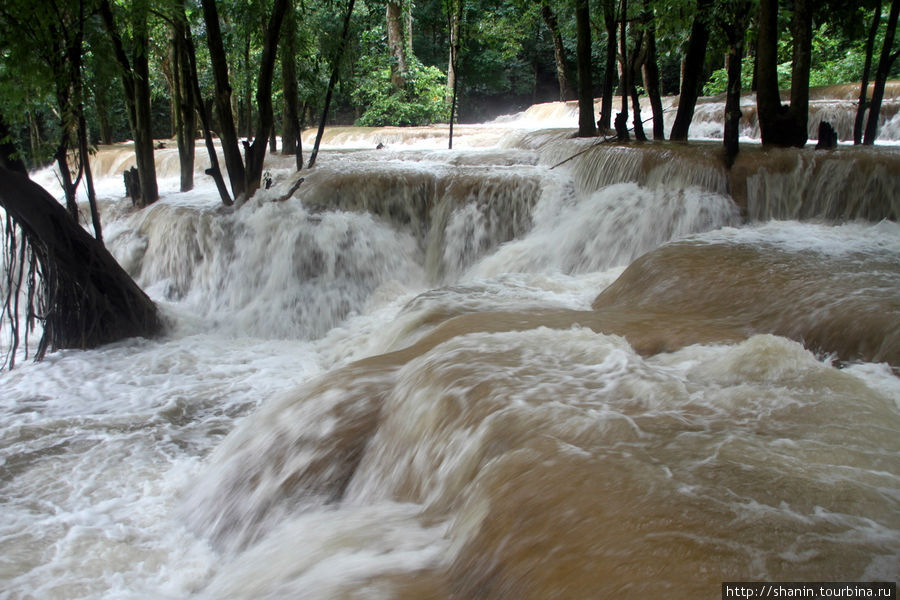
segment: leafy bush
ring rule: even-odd
[[[364,111],[355,124],[362,126],[382,126],[393,125],[410,126],[446,122],[449,118],[449,106],[446,100],[445,74],[437,67],[423,65],[415,56],[410,56],[405,80],[407,85],[402,89],[395,88],[390,79],[390,58],[383,54],[370,54],[361,58],[357,66],[359,74],[354,81],[355,88],[351,93],[351,100],[356,107]]]

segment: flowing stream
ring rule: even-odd
[[[103,148],[94,160],[108,248],[160,307],[168,329],[159,339],[125,341],[90,351],[60,351],[0,375],[0,599],[460,599],[718,598],[722,581],[896,581],[900,576],[900,195],[900,155],[894,146],[766,152],[748,142],[731,173],[719,161],[720,142],[616,146],[571,138],[571,106],[555,102],[489,124],[457,127],[453,151],[446,150],[446,127],[328,130],[319,163],[290,198],[283,198],[295,179],[290,157],[271,156],[267,167],[275,183],[235,210],[221,207],[198,146],[197,190],[179,193],[175,149],[157,151],[163,199],[138,213],[122,195],[121,173],[132,158],[127,145]],[[900,139],[895,99],[888,100],[885,129]],[[49,170],[33,176],[51,189],[55,180]],[[818,102],[839,113],[844,99]]]

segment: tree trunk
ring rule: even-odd
[[[758,24],[757,77],[757,111],[762,143],[766,145],[774,143],[779,138],[778,125],[778,116],[782,111],[777,75],[777,43],[778,39],[777,20],[777,0],[761,0]]]
[[[799,108],[792,113],[789,108],[782,105],[777,75],[777,51],[778,35],[777,14],[778,4],[777,0],[761,0],[758,24],[758,50],[757,54],[758,68],[757,112],[761,135],[762,145],[789,146],[803,146],[808,136],[806,122],[800,123],[798,116],[805,109]],[[800,104],[806,97],[808,111],[808,91],[798,92]],[[805,77],[808,85],[808,69]],[[803,78],[802,72],[796,76]]]
[[[102,244],[103,242],[101,221],[96,201],[96,196],[93,182],[92,171],[90,165],[87,127],[83,112],[83,106],[79,106],[79,125],[78,130],[79,152],[85,179],[90,212],[96,240]]]
[[[726,57],[726,68],[728,77],[725,108],[723,141],[726,159],[726,164],[729,168],[733,165],[739,151],[739,125],[742,114],[740,109],[741,87],[741,66],[744,50],[744,43],[747,18],[750,8],[749,2],[744,2],[737,7],[733,19],[723,27],[729,46],[729,51]]]
[[[57,150],[55,157],[60,178],[60,183],[63,189],[66,205],[67,212],[74,222],[79,223],[79,215],[76,198],[76,184],[72,181],[72,177],[68,163],[68,141],[65,133],[63,139]]]
[[[239,111],[239,131],[243,132],[241,135],[248,141],[254,134],[252,127],[253,123],[252,102],[252,78],[250,72],[250,39],[248,33],[244,50],[244,75],[241,79],[243,86],[243,98],[241,102],[242,111]]]
[[[577,61],[579,105],[579,122],[578,137],[591,137],[596,135],[596,124],[594,119],[593,86],[591,74],[591,39],[589,5],[588,0],[575,0],[575,8],[577,43]]]
[[[448,76],[448,83],[450,94],[450,111],[448,145],[448,149],[452,149],[453,143],[454,126],[457,114],[458,87],[459,79],[457,75],[458,60],[461,43],[461,24],[463,16],[464,0],[456,0],[448,3],[448,17],[450,24],[450,54]],[[452,72],[452,80],[450,76]]]
[[[279,36],[281,27],[288,4],[288,0],[275,0],[265,35],[265,39],[261,59],[256,96],[258,119],[255,138],[247,153],[246,178],[246,192],[248,196],[258,189],[261,181],[266,148],[274,122],[271,90]]]
[[[653,118],[653,140],[665,140],[664,121],[664,114],[662,105],[659,81],[660,81],[656,43],[655,18],[650,0],[644,0],[644,6],[647,43],[646,56],[643,67],[644,85],[650,101]]]
[[[135,87],[135,112],[134,137],[136,161],[140,180],[142,204],[146,206],[158,200],[158,188],[156,176],[152,130],[151,96],[149,66],[147,56],[149,52],[149,40],[146,28],[146,19],[141,27],[135,30],[135,42],[138,46],[135,52],[134,63],[135,73],[134,77]]]
[[[598,125],[601,130],[606,131],[610,130],[612,121],[612,109],[616,78],[616,52],[617,39],[616,35],[617,25],[615,10],[615,0],[605,0],[603,7],[604,15],[604,22],[607,35],[604,80],[601,103],[601,112]]]
[[[793,46],[791,100],[788,116],[793,122],[794,138],[791,144],[802,148],[808,139],[809,90],[812,44],[812,9],[811,0],[794,0],[794,7],[792,24]]]
[[[554,44],[554,55],[557,77],[559,88],[559,101],[566,101],[569,96],[569,80],[565,57],[565,52],[561,35],[559,29],[558,21],[549,4],[549,0],[543,0],[541,6],[541,16],[550,34]]]
[[[391,81],[396,89],[404,89],[406,85],[406,80],[408,69],[406,51],[406,43],[404,39],[404,21],[402,1],[386,0],[386,22],[389,52],[391,57]]]
[[[173,98],[176,138],[179,153],[180,173],[180,191],[185,192],[193,189],[194,181],[196,113],[192,96],[191,74],[186,39],[186,24],[182,0],[174,0],[172,27],[171,54],[173,69]]]
[[[629,67],[630,94],[632,103],[633,119],[633,129],[635,134],[635,138],[639,141],[646,141],[647,137],[644,131],[642,122],[640,102],[635,82],[642,68],[642,65],[645,60],[645,49],[643,43],[644,36],[642,31],[638,30],[632,34],[635,36],[635,46],[631,56]]]
[[[134,4],[132,21],[133,31],[133,44],[132,61],[129,61],[124,45],[117,29],[109,0],[101,0],[100,12],[113,45],[114,53],[118,63],[128,110],[128,114],[134,140],[135,155],[140,181],[142,206],[148,205],[158,200],[158,190],[156,178],[152,132],[152,124],[149,81],[147,13]]]
[[[294,8],[291,4],[287,10],[282,34],[281,55],[282,79],[284,102],[284,107],[282,129],[282,155],[296,155],[300,133],[299,116],[298,88],[296,64],[296,26]]]
[[[447,77],[447,84],[445,96],[451,103],[451,113],[454,113],[454,103],[452,99],[456,89],[457,69],[457,53],[460,43],[460,30],[464,6],[464,0],[449,0],[446,4],[449,34],[449,53]]]
[[[162,324],[154,304],[140,289],[103,246],[70,218],[56,200],[39,186],[21,175],[0,167],[0,205],[22,230],[39,264],[41,277],[40,306],[38,312],[43,323],[43,336],[38,347],[36,359],[42,358],[48,350],[67,348],[89,348],[135,336],[151,336],[161,332]]]
[[[191,97],[194,103],[194,108],[199,116],[211,167],[205,172],[213,178],[222,201],[225,206],[233,205],[233,200],[229,194],[219,163],[211,131],[209,111],[200,90],[196,62],[196,50],[194,45],[191,31],[182,5],[179,16],[184,22],[184,39],[187,56],[189,81],[192,92]]]
[[[227,62],[215,0],[201,0],[207,32],[207,38],[215,85],[215,102],[219,124],[219,135],[232,192],[233,198],[246,197],[246,178],[231,106],[231,95],[232,89],[229,82]]]
[[[879,1],[876,6],[866,43],[864,68],[861,81],[859,101],[854,124],[853,140],[855,145],[859,145],[862,141],[865,112],[868,107],[868,101],[867,96],[876,36],[880,22],[881,16],[881,2]]]
[[[703,84],[702,75],[709,35],[709,31],[706,21],[708,14],[712,7],[712,0],[697,0],[697,9],[693,22],[684,63],[684,71],[676,116],[670,136],[671,140],[685,141],[688,137],[689,128],[693,117],[695,106]]]
[[[622,123],[626,124],[624,127],[624,132],[627,137],[628,95],[632,85],[631,78],[631,72],[628,61],[627,42],[627,0],[621,0],[620,5],[620,19],[619,28],[620,54],[619,59],[621,70],[620,82],[622,107],[620,112],[621,118],[621,123],[616,125],[616,129],[621,140],[623,128]],[[620,118],[617,114],[617,120]]]
[[[900,8],[900,0],[892,0],[892,2],[887,24],[887,28],[879,62],[876,72],[872,99],[870,105],[868,118],[865,131],[864,144],[869,145],[874,144],[878,131],[878,123],[880,112],[880,108],[888,75],[891,67],[900,54],[900,50],[892,52]]]
[[[348,8],[345,17],[340,45],[332,67],[332,72],[326,94],[325,102],[314,145],[307,168],[311,168],[314,166],[321,140],[323,135],[331,100],[338,76],[340,64],[346,47],[350,29],[350,22],[355,2],[355,0],[349,0]]]

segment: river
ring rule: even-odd
[[[0,374],[0,594],[1,599],[458,599],[719,598],[721,581],[896,581],[900,573],[900,154],[892,143],[869,149],[763,151],[752,143],[752,123],[744,127],[744,150],[730,174],[719,165],[720,143],[621,147],[570,138],[572,107],[555,103],[485,125],[457,127],[453,151],[446,150],[446,127],[328,130],[318,163],[291,198],[282,198],[295,179],[290,157],[270,157],[267,168],[275,183],[235,210],[223,208],[206,178],[200,146],[196,191],[179,193],[175,149],[157,151],[163,199],[138,213],[122,198],[121,172],[132,156],[127,145],[102,148],[94,159],[108,248],[160,307],[168,326],[162,338],[125,341],[89,351],[60,351]],[[51,171],[33,176],[52,189]]]

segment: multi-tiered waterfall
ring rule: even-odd
[[[175,150],[157,152],[164,198],[138,213],[121,196],[121,172],[131,159],[128,145],[101,149],[95,159],[107,245],[166,315],[168,332],[159,339],[126,341],[91,351],[64,351],[0,374],[0,598],[243,598],[530,599],[635,598],[648,594],[677,598],[719,597],[721,581],[893,580],[900,575],[900,201],[900,154],[892,147],[764,151],[747,139],[731,172],[720,166],[720,142],[616,146],[571,138],[569,107],[557,102],[487,125],[457,127],[454,151],[445,150],[447,128],[329,130],[319,164],[289,198],[292,158],[274,156],[266,166],[276,183],[236,210],[222,208],[198,163],[198,191],[178,193]],[[885,110],[885,137],[898,137],[893,99]],[[701,108],[696,133],[711,129]],[[837,111],[844,99],[815,109]],[[52,187],[50,172],[34,176]]]

